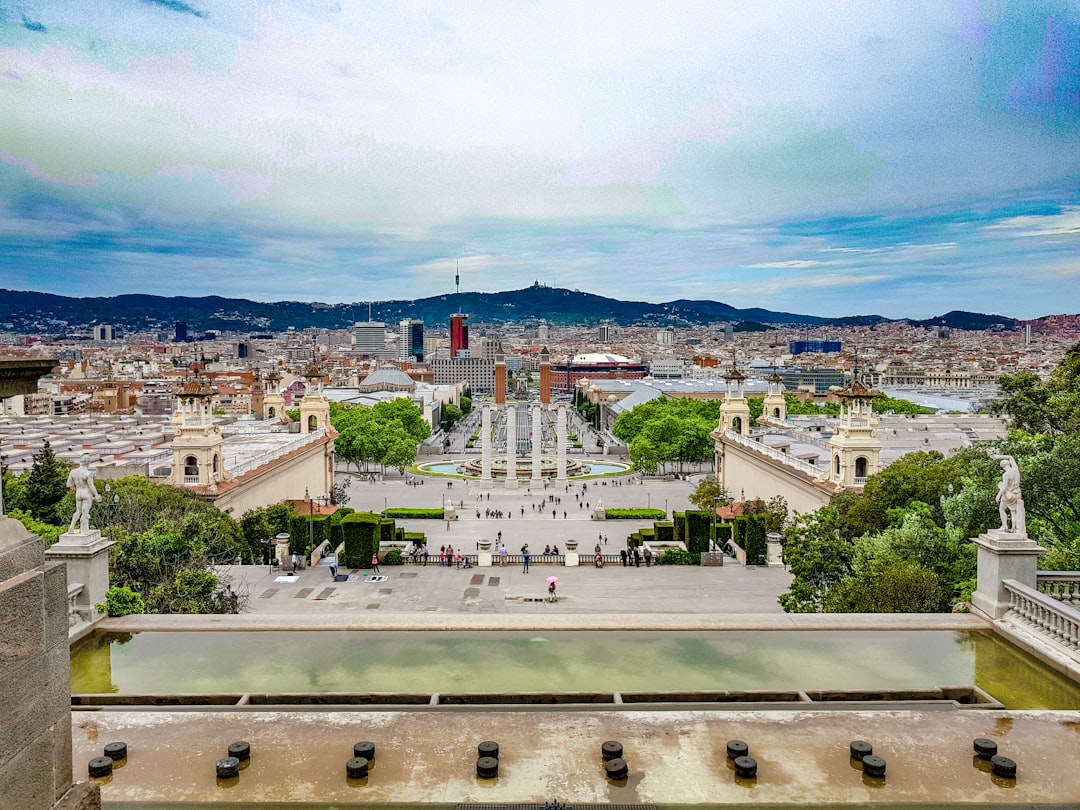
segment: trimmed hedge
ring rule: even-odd
[[[674,541],[685,545],[686,541],[686,526],[685,513],[681,512],[677,512],[673,514],[673,533]]]
[[[606,518],[610,520],[617,520],[621,519],[634,520],[662,520],[666,518],[666,514],[663,510],[655,509],[606,509]]]
[[[382,561],[382,565],[395,566],[403,565],[403,561],[401,551],[395,547],[388,550],[388,551]]]
[[[378,545],[380,548],[383,544],[390,545],[395,541],[397,533],[395,521],[384,517],[379,524],[380,529]]]
[[[403,539],[407,546],[410,546],[414,544],[421,546],[426,542],[426,534],[422,532],[403,532]]]
[[[712,515],[705,511],[686,511],[685,516],[687,534],[685,543],[688,551],[695,554],[699,554],[709,551],[712,521]]]
[[[382,519],[379,515],[372,513],[355,513],[345,517],[342,521],[342,526],[344,537],[344,551],[342,560],[345,567],[352,568],[363,568],[369,566],[373,554],[377,552]]]
[[[657,522],[654,526],[656,542],[661,545],[672,545],[674,542],[674,527],[672,523],[668,522]]]
[[[757,565],[760,557],[764,560],[767,551],[766,526],[764,516],[753,514],[746,517],[744,537],[746,554],[746,561],[748,565]]]
[[[733,528],[731,523],[718,523],[716,529],[717,545],[722,548],[724,544],[731,540]]]
[[[383,517],[401,519],[444,519],[444,510],[441,508],[425,509],[417,508],[389,508],[382,513]]]
[[[290,552],[296,552],[305,556],[325,542],[332,539],[332,524],[329,515],[317,515],[309,516],[292,513],[289,517]],[[312,539],[309,544],[309,534]]]

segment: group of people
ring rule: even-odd
[[[642,548],[634,547],[629,550],[625,548],[620,550],[620,558],[621,562],[624,567],[640,567],[643,559],[647,568],[651,567],[651,563],[653,559],[653,552],[649,545],[645,544]]]
[[[460,549],[454,549],[450,544],[440,546],[438,554],[439,566],[448,567],[471,567],[467,558],[462,553]],[[426,543],[421,545],[414,543],[409,554],[414,564],[426,566],[431,555]]]

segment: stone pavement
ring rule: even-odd
[[[688,480],[629,482],[629,477],[541,487],[506,490],[500,485],[482,488],[477,482],[422,477],[423,485],[409,485],[402,479],[372,482],[353,475],[347,505],[358,510],[381,511],[387,507],[442,507],[448,499],[459,505],[455,521],[421,520],[398,520],[408,532],[425,532],[432,555],[427,566],[381,566],[384,581],[370,582],[370,569],[357,569],[354,582],[333,582],[326,565],[300,571],[295,582],[274,582],[283,573],[264,566],[223,566],[236,591],[246,597],[246,613],[380,613],[637,614],[782,614],[777,597],[787,589],[791,575],[782,569],[738,566],[710,567],[659,566],[632,568],[609,564],[598,570],[592,565],[593,548],[600,542],[604,554],[617,554],[633,530],[652,525],[652,521],[596,521],[590,516],[598,498],[609,508],[667,508],[670,513],[695,508],[687,499],[695,484]],[[528,542],[532,554],[531,571],[523,574],[521,564],[467,569],[439,567],[438,547],[449,544],[465,553],[476,553],[481,538],[497,542],[498,532],[512,555]],[[577,540],[583,565],[573,568],[546,561],[540,553],[547,544],[564,550],[569,539]],[[548,576],[558,576],[558,603],[532,601],[546,596]],[[483,516],[489,508],[509,515],[498,520]]]

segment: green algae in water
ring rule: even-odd
[[[526,632],[499,631],[225,632],[151,632],[123,635],[94,633],[72,647],[72,690],[76,693],[344,692],[623,691],[910,689],[975,684],[1012,709],[1080,709],[1080,686],[991,632],[919,631],[748,631],[728,632],[596,631],[548,632],[542,644]]]

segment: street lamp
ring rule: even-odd
[[[313,501],[310,496],[308,488],[305,486],[305,498],[308,502],[309,506],[309,548],[313,548]]]
[[[712,512],[711,537],[711,551],[716,552],[716,528],[717,506],[720,499],[719,497],[713,497],[712,502],[713,507]]]

